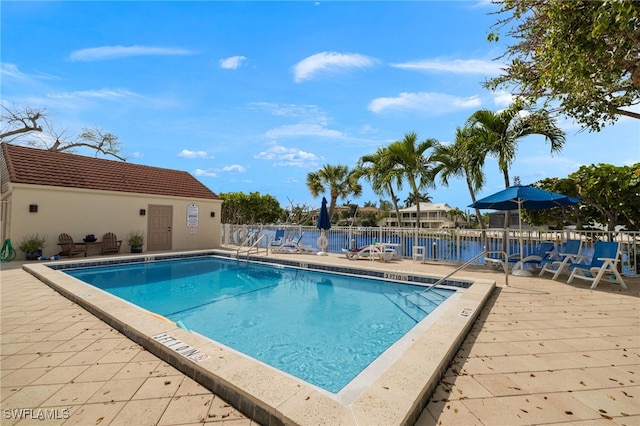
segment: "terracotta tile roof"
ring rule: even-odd
[[[16,183],[112,191],[193,198],[218,199],[216,194],[187,172],[90,157],[2,143],[2,155],[6,164],[9,182]]]

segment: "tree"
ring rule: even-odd
[[[475,203],[476,198],[475,194],[484,186],[485,180],[485,176],[483,170],[485,155],[481,144],[476,142],[470,128],[458,128],[456,130],[456,135],[454,144],[450,145],[445,145],[441,144],[434,149],[433,158],[436,164],[433,170],[434,177],[439,176],[441,181],[444,186],[448,186],[450,178],[464,176],[470,195],[472,203]],[[481,229],[485,229],[480,210],[476,208],[475,212]]]
[[[21,109],[15,105],[12,109],[2,104],[2,120],[3,126],[0,132],[0,142],[12,142],[26,139],[26,144],[35,147],[57,152],[72,151],[77,148],[87,148],[96,151],[96,156],[100,153],[117,158],[122,161],[127,160],[119,155],[121,148],[118,137],[99,128],[83,128],[80,134],[72,141],[66,140],[65,131],[55,131],[49,122],[49,115],[44,109],[26,108]]]
[[[311,225],[313,221],[311,211],[312,211],[311,207],[305,204],[294,204],[293,200],[288,197],[287,198],[291,206],[290,210],[283,211],[284,221],[288,223],[293,223],[306,225],[307,224]]]
[[[42,122],[46,121],[47,115],[45,111],[36,109],[28,108],[20,109],[15,106],[11,109],[2,104],[2,116],[1,114],[2,128],[0,131],[0,142],[10,142],[23,136],[30,133],[43,131]]]
[[[416,228],[420,228],[420,205],[421,191],[428,187],[434,187],[431,170],[432,166],[430,155],[426,155],[427,151],[436,147],[440,143],[435,139],[427,139],[421,142],[418,141],[418,135],[414,132],[406,133],[402,140],[391,143],[387,148],[390,156],[390,160],[395,167],[399,169],[408,181],[417,211]]]
[[[608,231],[614,231],[618,225],[622,225],[631,230],[640,230],[640,162],[630,166],[616,166],[608,164],[581,166],[579,170],[562,179],[558,178],[544,179],[536,183],[535,186],[556,192],[581,198],[583,202],[576,207],[555,208],[550,210],[534,211],[526,210],[523,216],[530,223],[534,225],[552,224],[556,226],[575,224],[580,227],[588,223],[592,225],[598,224],[605,225]]]
[[[640,162],[630,166],[619,167],[608,164],[602,164],[586,166],[581,166],[578,171],[571,174],[569,178],[575,181],[578,197],[582,198],[584,203],[597,211],[601,216],[594,218],[598,223],[607,224],[607,231],[614,231],[617,225],[625,225],[633,229],[640,229]]]
[[[219,197],[223,200],[221,220],[223,223],[240,224],[272,223],[277,221],[282,215],[282,209],[276,199],[270,195],[262,195],[258,192],[252,192],[248,195],[241,192],[234,192],[230,193],[220,193]]]
[[[535,226],[547,226],[553,229],[561,229],[566,226],[571,225],[576,225],[578,229],[582,229],[589,219],[598,215],[598,213],[583,203],[576,206],[556,207],[556,208],[537,210],[530,210],[526,209],[522,210],[522,220],[525,222]],[[578,191],[574,179],[568,178],[546,178],[532,184],[532,186],[542,189],[563,194],[578,197]]]
[[[558,111],[573,118],[591,131],[599,131],[603,126],[614,122],[622,115],[639,119],[640,114],[628,108],[640,102],[640,3],[634,0],[590,1],[504,0],[495,2],[502,5],[498,13],[511,15],[496,22],[489,36],[490,41],[498,40],[500,31],[505,30],[515,41],[500,59],[508,59],[504,74],[485,82],[485,86],[492,89],[502,88],[513,89],[515,93],[532,104],[543,101],[545,109],[554,103],[559,103]]]
[[[372,184],[372,190],[377,194],[381,196],[389,195],[398,219],[398,226],[400,226],[400,215],[398,203],[399,199],[393,189],[402,190],[403,172],[392,161],[388,148],[380,148],[373,154],[362,156],[359,160],[355,172],[356,177],[364,177]]]
[[[428,193],[429,192],[425,192],[423,193],[419,193],[417,199],[417,203],[431,203],[433,199],[432,198]],[[408,208],[414,205],[418,205],[416,203],[416,198],[413,194],[409,194],[405,200],[404,201],[404,208]]]
[[[505,187],[510,187],[509,169],[515,158],[519,140],[529,135],[542,135],[551,145],[551,154],[561,151],[565,141],[565,134],[557,125],[554,119],[544,110],[532,112],[530,108],[518,102],[504,110],[496,112],[484,109],[475,112],[467,121],[467,125],[471,130],[471,136],[477,143],[482,145],[488,154],[493,156],[498,160],[498,164],[504,178]]]
[[[498,112],[494,112],[485,109],[477,111],[468,119],[467,125],[471,130],[471,136],[478,145],[482,146],[486,153],[495,157],[498,161],[498,165],[504,176],[505,189],[510,186],[509,169],[515,158],[519,140],[529,135],[542,135],[551,145],[551,153],[558,152],[562,149],[565,141],[565,134],[556,124],[554,119],[544,110],[534,112],[528,107],[517,101],[508,108]],[[510,211],[505,211],[505,228],[510,224]]]
[[[333,217],[338,197],[345,198],[351,195],[358,197],[362,192],[362,187],[358,182],[356,174],[349,170],[347,166],[340,165],[334,166],[327,164],[317,171],[308,173],[306,182],[312,196],[316,197],[322,193],[328,192],[330,197],[330,204],[328,210],[330,218]]]

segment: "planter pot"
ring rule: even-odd
[[[142,253],[142,246],[131,246],[130,249],[131,253]]]
[[[39,259],[37,258],[42,256],[42,250],[36,250],[34,251],[25,253],[26,260],[36,260]]]

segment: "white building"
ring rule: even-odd
[[[455,227],[455,218],[451,217],[449,212],[454,209],[445,203],[425,203],[420,203],[420,227],[430,229],[450,228]],[[417,217],[417,206],[400,209],[400,227],[416,227]],[[398,221],[394,216],[387,219],[388,226],[398,226]]]

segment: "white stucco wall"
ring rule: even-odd
[[[135,231],[147,232],[147,215],[141,217],[139,209],[149,209],[148,205],[173,205],[172,230],[172,250],[206,249],[219,247],[221,228],[220,224],[222,200],[196,199],[135,194],[110,191],[97,191],[69,188],[32,185],[10,184],[9,191],[3,195],[3,200],[9,201],[8,216],[4,218],[5,236],[11,239],[16,250],[24,236],[36,233],[48,236],[48,243],[42,254],[48,257],[58,253],[58,234],[65,233],[71,235],[79,243],[88,234],[94,234],[100,241],[104,233],[113,232],[123,241],[122,253],[130,252],[126,240],[128,234]],[[199,207],[199,219],[197,228],[187,228],[187,208],[192,202]],[[38,213],[30,213],[28,207],[33,204],[38,206]],[[215,217],[211,217],[211,212],[215,212]]]

